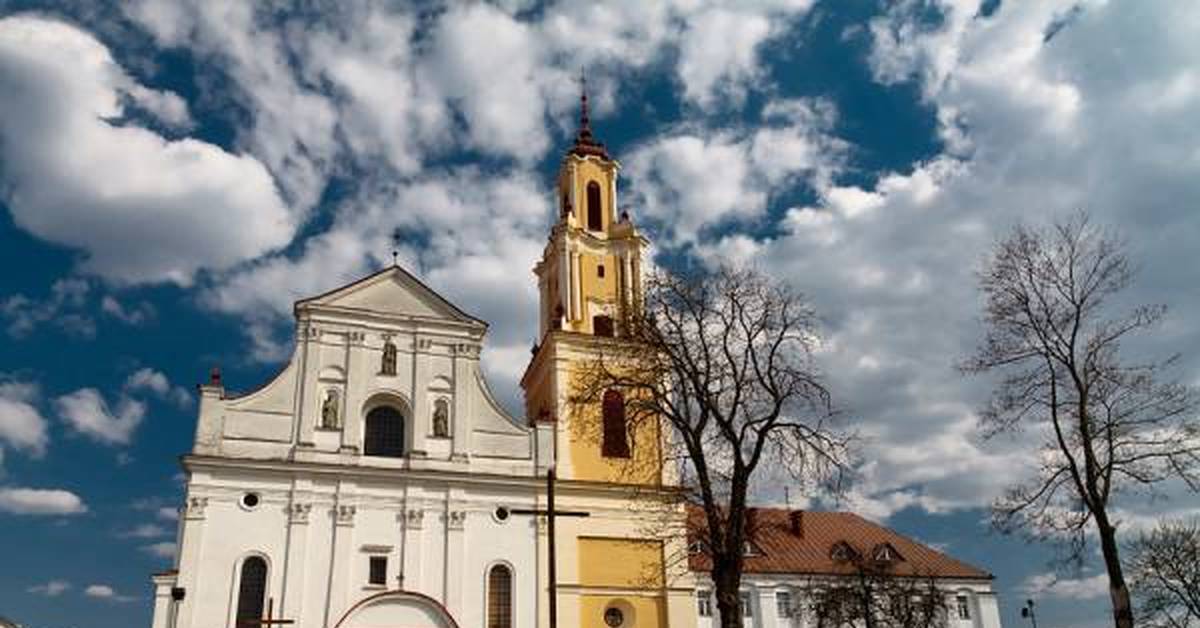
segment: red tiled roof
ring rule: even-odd
[[[850,512],[795,511],[770,508],[754,508],[754,532],[749,540],[757,552],[745,558],[744,573],[807,574],[849,574],[855,569],[844,561],[834,561],[830,552],[838,542],[846,542],[857,551],[869,556],[880,545],[888,543],[900,557],[893,564],[892,573],[925,577],[991,579],[992,575]],[[690,567],[695,571],[708,571],[712,563],[705,553],[692,553],[689,557]],[[691,507],[688,518],[695,530],[704,526],[703,512],[697,507]],[[790,517],[791,512],[801,513],[800,535],[793,533]]]

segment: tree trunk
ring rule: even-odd
[[[721,628],[743,628],[740,592],[740,573],[724,562],[714,557],[713,569],[711,574],[714,584],[715,594]]]
[[[1114,619],[1114,627],[1119,628],[1133,628],[1134,624],[1130,593],[1124,578],[1122,566],[1120,562],[1118,546],[1115,537],[1116,530],[1108,521],[1107,514],[1102,512],[1096,518],[1101,547],[1109,581],[1110,594]]]

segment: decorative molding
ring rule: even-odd
[[[423,525],[424,510],[420,509],[406,509],[404,513],[406,527],[412,529],[421,529]]]
[[[186,502],[183,508],[185,519],[200,520],[205,518],[205,510],[208,504],[208,497],[189,497]]]
[[[375,554],[390,554],[393,549],[393,545],[369,544],[364,544],[359,547],[361,552]]]
[[[448,528],[452,530],[463,530],[464,528],[467,515],[467,512],[462,510],[448,510],[445,516]]]
[[[310,513],[313,505],[309,503],[294,503],[287,505],[285,511],[287,511],[289,523],[294,524],[304,524],[308,523]]]
[[[357,510],[355,505],[346,505],[336,505],[333,510],[335,520],[337,525],[353,525],[355,515]]]
[[[347,339],[349,343],[356,344],[362,344],[365,340],[366,335],[365,332],[359,331],[351,331],[347,333]]]

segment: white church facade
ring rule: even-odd
[[[620,390],[605,391],[602,404],[583,409],[567,401],[575,367],[620,339],[619,320],[641,300],[642,257],[648,243],[617,202],[618,164],[590,134],[585,98],[580,130],[556,178],[557,218],[534,272],[539,289],[538,342],[521,381],[526,416],[511,417],[490,393],[479,365],[487,324],[465,313],[395,264],[336,290],[295,303],[295,349],[285,367],[261,388],[239,395],[227,389],[218,371],[202,387],[193,450],[181,460],[187,477],[173,570],[154,575],[155,597],[152,628],[548,628],[685,628],[714,626],[703,562],[690,555],[687,533],[654,534],[646,524],[646,503],[660,504],[654,514],[681,532],[688,518],[662,454],[669,430],[651,423],[629,427]],[[760,541],[758,558],[745,579],[755,610],[747,626],[810,626],[803,614],[767,618],[765,608],[783,591],[798,601],[814,565],[786,560],[799,542],[820,553],[831,539],[809,535],[802,541],[776,535],[774,542]],[[977,570],[954,576],[982,619],[952,624],[952,628],[999,628],[990,576]],[[545,518],[553,486],[554,511],[577,516]]]

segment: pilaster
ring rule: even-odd
[[[295,410],[299,420],[298,445],[302,447],[313,447],[314,441],[315,423],[318,405],[317,396],[319,392],[318,379],[320,367],[319,361],[320,357],[319,345],[321,332],[318,326],[310,321],[302,321],[298,328],[298,342],[300,354],[299,366],[299,386]]]
[[[284,617],[294,617],[299,622],[295,628],[316,628],[316,622],[306,622],[304,613],[307,569],[306,561],[309,542],[309,522],[312,506],[308,493],[295,492],[286,508],[288,524],[285,553],[285,565],[283,586],[284,590],[281,602],[281,611]]]
[[[199,576],[206,524],[206,510],[209,498],[202,496],[188,496],[182,509],[183,531],[182,536],[183,544],[179,552],[179,577],[178,585],[185,589],[185,597],[177,609],[177,622],[175,628],[200,628],[205,622],[205,618],[193,618],[195,605],[200,596],[200,581]]]
[[[361,445],[364,417],[359,416],[359,410],[364,402],[369,378],[367,374],[371,373],[371,366],[367,363],[372,354],[365,344],[365,332],[358,331],[348,333],[347,344],[347,357],[345,402],[342,411],[342,428],[341,451],[345,453],[357,453]]]

